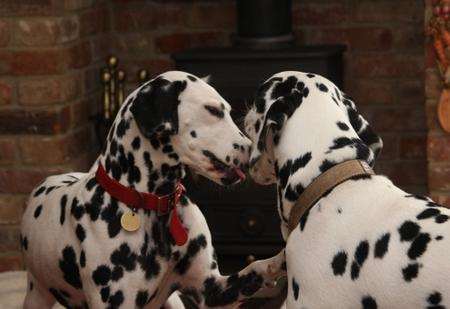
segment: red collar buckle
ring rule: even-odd
[[[188,237],[187,232],[177,214],[176,207],[185,190],[184,186],[180,183],[177,184],[175,190],[170,194],[163,196],[158,196],[152,193],[143,193],[123,185],[117,181],[110,178],[101,164],[99,163],[96,173],[96,180],[102,188],[114,198],[131,208],[139,208],[156,211],[157,216],[162,216],[171,213],[171,217],[169,229],[177,245],[181,246],[185,244]]]

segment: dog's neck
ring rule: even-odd
[[[149,192],[160,196],[172,193],[174,191],[177,184],[184,176],[184,166],[179,160],[178,156],[172,148],[170,136],[163,137],[150,140],[142,135],[127,105],[122,108],[111,127],[104,149],[98,160],[104,167],[110,178],[115,179],[123,185],[134,189],[141,192]]]
[[[293,206],[306,187],[310,185],[318,176],[330,168],[338,164],[352,159],[369,160],[373,160],[373,154],[369,147],[362,142],[354,130],[349,126],[349,130],[343,131],[337,125],[337,121],[330,121],[325,114],[312,119],[291,119],[287,121],[284,128],[278,145],[274,148],[275,166],[275,170],[277,178],[278,196],[278,208],[281,219],[286,223],[289,218],[290,213]],[[296,117],[301,117],[308,113],[304,113]],[[312,132],[311,128],[318,128]],[[285,230],[282,235],[287,235]]]

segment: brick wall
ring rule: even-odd
[[[231,43],[230,36],[235,30],[235,9],[233,0],[200,1],[158,0],[32,0],[26,1],[4,0],[0,7],[0,270],[20,268],[21,262],[18,247],[18,225],[26,196],[34,185],[48,174],[75,169],[84,171],[92,160],[92,153],[96,148],[87,116],[94,113],[100,93],[99,70],[109,53],[119,56],[121,66],[128,74],[128,89],[135,86],[137,69],[147,68],[152,76],[174,67],[169,54],[188,48],[199,46],[225,46]],[[294,26],[298,44],[343,43],[348,45],[345,69],[346,91],[353,96],[363,112],[385,141],[385,148],[378,166],[379,171],[386,173],[398,184],[413,192],[426,192],[426,126],[424,104],[424,38],[423,34],[424,8],[421,0],[294,0]],[[428,80],[434,76],[427,73]]]
[[[449,133],[445,133],[440,126],[437,117],[437,106],[443,86],[442,79],[437,69],[435,55],[432,45],[432,41],[430,37],[426,43],[425,80],[426,110],[428,133],[427,153],[428,161],[428,181],[430,194],[435,200],[450,207],[450,137]],[[425,24],[427,23],[432,15],[431,1],[427,1]]]
[[[100,64],[109,52],[109,14],[107,2],[83,0],[75,1],[32,0],[28,1],[4,0],[0,6],[0,270],[20,268],[22,263],[18,243],[18,232],[21,215],[27,196],[33,187],[48,175],[73,170],[86,170],[92,161],[92,143],[86,142],[92,139],[92,129],[88,121],[88,111],[91,106],[95,108],[99,90],[98,73]]]
[[[376,1],[362,0],[334,0],[328,1],[302,0],[295,2],[295,27],[298,42],[311,44],[330,43],[346,43],[348,47],[345,59],[345,90],[354,98],[360,109],[383,139],[385,144],[381,157],[377,164],[377,171],[389,175],[395,183],[407,190],[415,192],[426,192],[427,179],[426,174],[426,126],[424,106],[424,59],[424,36],[423,32],[424,6],[421,0],[401,0],[397,1],[383,0]]]

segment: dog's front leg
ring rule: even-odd
[[[284,250],[275,256],[268,259],[255,261],[239,272],[228,276],[222,276],[217,268],[211,270],[206,272],[196,272],[196,287],[194,292],[192,286],[187,289],[191,294],[195,293],[198,304],[207,307],[218,307],[222,308],[226,307],[230,308],[235,307],[242,301],[251,297],[262,288],[273,285],[277,278],[285,274],[285,255]]]

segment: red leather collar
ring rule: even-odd
[[[113,197],[131,208],[152,210],[156,211],[158,216],[171,213],[169,230],[177,245],[181,246],[185,244],[188,237],[186,229],[183,226],[177,214],[176,207],[182,194],[186,191],[184,187],[181,183],[178,183],[174,192],[164,196],[160,196],[150,193],[145,193],[137,191],[132,188],[127,187],[121,184],[117,181],[109,177],[103,166],[99,163],[96,173],[96,179],[102,188]]]

